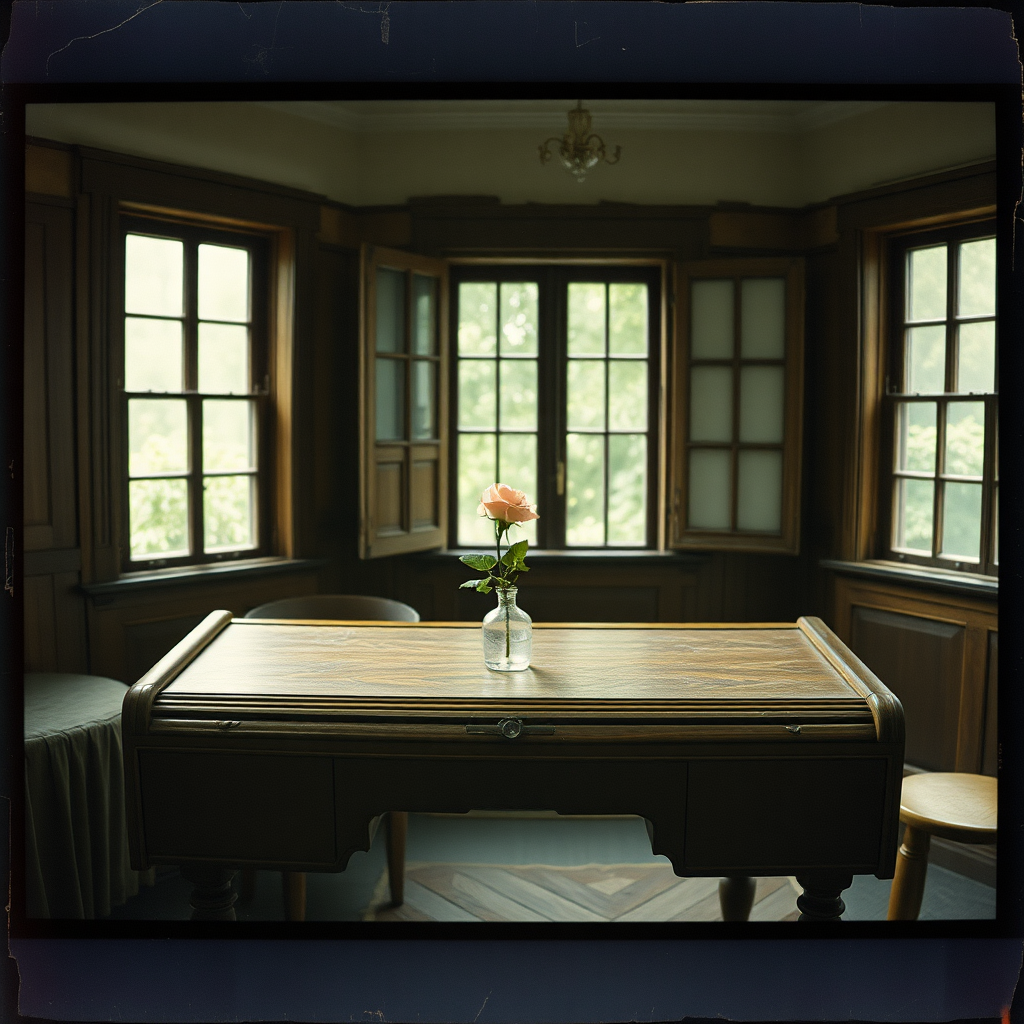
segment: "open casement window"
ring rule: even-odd
[[[803,261],[799,259],[765,258],[684,263],[677,266],[675,286],[675,349],[670,546],[677,549],[721,549],[789,553],[799,552],[799,531],[804,293]]]
[[[447,362],[443,340],[447,337],[446,268],[442,261],[378,247],[363,246],[361,261],[361,472],[362,512],[360,557],[371,558],[443,547],[446,537],[447,440],[446,435]]]

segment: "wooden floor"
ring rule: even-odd
[[[379,921],[599,922],[722,921],[717,892],[719,878],[679,878],[667,864],[594,864],[583,866],[411,863],[406,866],[405,902],[398,908],[389,906],[386,872],[380,880],[364,919]],[[751,921],[794,921],[800,916],[795,904],[799,889],[794,878],[768,877],[758,879]]]

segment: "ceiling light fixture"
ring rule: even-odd
[[[560,138],[552,136],[539,146],[540,161],[543,165],[553,156],[548,147],[553,142],[558,143],[558,154],[564,167],[582,184],[587,171],[593,167],[602,159],[607,163],[614,164],[619,160],[621,146],[616,146],[612,156],[608,157],[604,142],[599,135],[591,133],[591,114],[581,106],[583,100],[579,100],[576,108],[568,111],[569,130]]]

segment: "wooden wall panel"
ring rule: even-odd
[[[988,631],[988,664],[985,706],[985,719],[981,773],[996,776],[999,764],[998,721],[998,632]]]

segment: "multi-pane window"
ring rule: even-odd
[[[494,531],[477,513],[480,491],[497,480],[523,491],[541,506],[541,519],[527,525],[519,535],[544,548],[641,548],[655,545],[654,513],[656,412],[658,275],[646,268],[518,267],[461,267],[455,275],[455,353],[453,420],[455,447],[453,495],[457,508],[453,539],[457,547],[491,543]]]
[[[260,551],[260,380],[262,376],[262,320],[253,287],[261,252],[257,239],[133,219],[124,231],[123,324],[123,397],[126,461],[125,568],[207,561]]]
[[[894,340],[890,379],[892,447],[889,553],[899,559],[989,574],[996,572],[998,471],[996,455],[997,395],[996,298],[996,243],[993,224],[985,223],[897,240],[890,251],[894,268]]]

